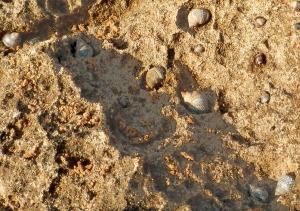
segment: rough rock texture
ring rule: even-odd
[[[300,106],[299,83],[300,75],[299,58],[300,44],[299,40],[300,32],[293,27],[300,17],[285,1],[265,0],[230,0],[192,0],[188,1],[178,0],[153,1],[147,0],[2,0],[0,4],[0,36],[12,31],[21,32],[23,44],[13,49],[0,45],[0,210],[191,210],[267,210],[271,211],[300,210],[300,185],[298,181],[300,154],[299,139],[300,123],[299,118]],[[210,113],[193,114],[185,107],[180,92],[202,91],[209,99]],[[212,15],[211,20],[202,27],[190,29],[187,22],[188,12],[194,8],[208,8]],[[166,67],[166,76],[162,86],[156,89],[150,89],[146,86],[145,77],[147,70],[155,66]],[[296,183],[289,193],[278,197],[274,195],[278,179],[289,172],[296,175]],[[94,55],[88,58],[75,58],[77,42],[79,38],[92,47]],[[261,187],[269,194],[264,203],[250,196],[250,186]],[[266,54],[266,64],[256,65],[254,60],[258,53]],[[255,18],[261,16],[268,20],[264,26],[257,28]],[[265,104],[260,103],[260,98],[266,92],[270,93],[270,101]],[[193,53],[194,46],[202,44],[206,50],[200,54]]]

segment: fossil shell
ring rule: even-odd
[[[300,1],[293,1],[291,4],[292,8],[297,11],[300,11]]]
[[[88,57],[92,57],[93,55],[93,51],[92,47],[87,44],[80,38],[78,38],[76,44],[76,51],[75,56],[76,58],[80,58],[84,59]]]
[[[270,100],[270,94],[267,92],[263,92],[265,93],[261,96],[260,101],[262,104],[265,104],[269,102]]]
[[[181,94],[186,105],[189,110],[198,114],[204,113],[208,113],[210,111],[209,107],[209,103],[207,97],[203,94],[197,91],[193,91],[195,92],[182,92]]]
[[[195,46],[194,49],[194,53],[199,54],[204,52],[205,51],[205,47],[204,49],[203,45],[199,44]]]
[[[290,191],[290,189],[291,189],[295,182],[295,178],[293,176],[289,175],[285,175],[281,177],[278,182],[277,185],[275,192],[275,195],[282,195]]]
[[[188,15],[188,23],[190,28],[203,25],[207,23],[210,19],[211,18],[211,14],[209,10],[205,9],[192,9]]]
[[[255,59],[254,58],[255,63],[257,66],[261,66],[266,64],[266,58],[265,54],[261,53],[257,53],[259,54],[256,54]]]
[[[162,83],[165,78],[165,68],[161,66],[157,66],[159,67],[154,67],[148,70],[148,72],[146,74],[146,82],[148,86],[152,89],[155,88],[159,88],[162,84]]]
[[[258,17],[255,19],[255,23],[257,27],[260,27],[264,26],[267,21],[264,17]]]
[[[250,193],[251,197],[258,201],[262,202],[266,202],[268,198],[268,192],[264,189],[260,187],[255,187],[257,186],[250,185]]]
[[[20,33],[12,32],[14,33],[8,33],[3,36],[2,41],[3,42],[5,46],[12,48],[13,48],[21,44],[21,37]]]
[[[296,23],[294,25],[297,30],[299,30],[300,28],[300,22]]]

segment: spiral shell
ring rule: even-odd
[[[203,94],[197,91],[193,91],[195,92],[181,92],[181,94],[186,105],[189,111],[199,114],[203,113],[207,113],[210,111],[209,106],[209,102],[206,96]]]
[[[94,56],[93,55],[93,50],[91,46],[87,44],[80,38],[78,38],[76,44],[76,51],[75,56],[76,58],[80,58],[84,59],[90,57]]]
[[[146,74],[146,82],[149,88],[150,87],[151,89],[155,88],[159,88],[162,84],[162,83],[165,78],[165,68],[161,66],[157,66],[159,67],[154,67],[148,70],[148,72]]]
[[[251,197],[258,201],[262,202],[266,202],[268,198],[268,192],[264,189],[260,187],[255,187],[257,186],[250,185],[250,193]]]
[[[190,28],[197,27],[195,26],[200,26],[205,24],[210,20],[211,16],[211,14],[209,10],[205,9],[192,9],[188,15],[188,23]]]
[[[20,33],[14,32],[12,33],[8,33],[3,36],[2,41],[4,44],[4,45],[8,47],[13,48],[21,44],[21,37]]]
[[[282,195],[290,191],[290,190],[294,184],[295,182],[295,177],[291,175],[285,175],[281,177],[278,182],[277,185],[275,192],[275,195]]]

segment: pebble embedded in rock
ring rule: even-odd
[[[296,11],[300,11],[300,1],[293,1],[291,4],[292,8]]]
[[[297,30],[300,30],[300,22],[296,23],[294,25]]]
[[[255,63],[257,66],[261,66],[266,64],[266,58],[265,54],[261,53],[257,53],[259,54],[256,54],[255,59],[254,58]]]
[[[90,57],[94,56],[93,55],[93,50],[91,46],[87,44],[80,38],[77,39],[76,48],[75,57],[78,58],[84,59]]]

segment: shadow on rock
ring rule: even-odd
[[[262,208],[266,210],[287,210],[283,206],[277,203],[274,196],[275,182],[265,179],[260,181],[254,176],[252,167],[236,155],[235,151],[225,144],[230,143],[236,143],[248,146],[247,140],[237,133],[236,129],[222,119],[222,114],[214,107],[218,97],[214,91],[209,89],[203,90],[210,99],[210,113],[194,114],[187,109],[180,94],[181,90],[191,91],[198,87],[188,68],[176,60],[174,73],[178,81],[174,97],[161,91],[151,91],[144,88],[141,77],[144,68],[142,62],[125,53],[121,50],[114,50],[113,44],[108,48],[104,48],[103,42],[91,36],[80,34],[75,36],[66,38],[54,44],[53,49],[49,50],[49,54],[53,59],[57,72],[66,71],[71,75],[75,84],[81,91],[81,97],[91,102],[100,104],[105,114],[110,136],[110,144],[117,148],[123,156],[139,156],[143,164],[142,171],[132,178],[131,187],[129,191],[133,199],[129,200],[129,206],[148,204],[139,209],[148,209],[153,196],[158,192],[162,193],[166,205],[163,209],[170,210],[178,209],[184,205],[193,210],[244,210],[256,208]],[[76,46],[79,39],[92,47],[94,56],[80,59],[75,56]],[[250,192],[249,185],[263,187],[268,194],[267,199],[260,197],[259,193]],[[180,103],[171,102],[171,97],[178,98]],[[157,208],[155,200],[152,208]],[[147,181],[150,176],[151,182]]]

